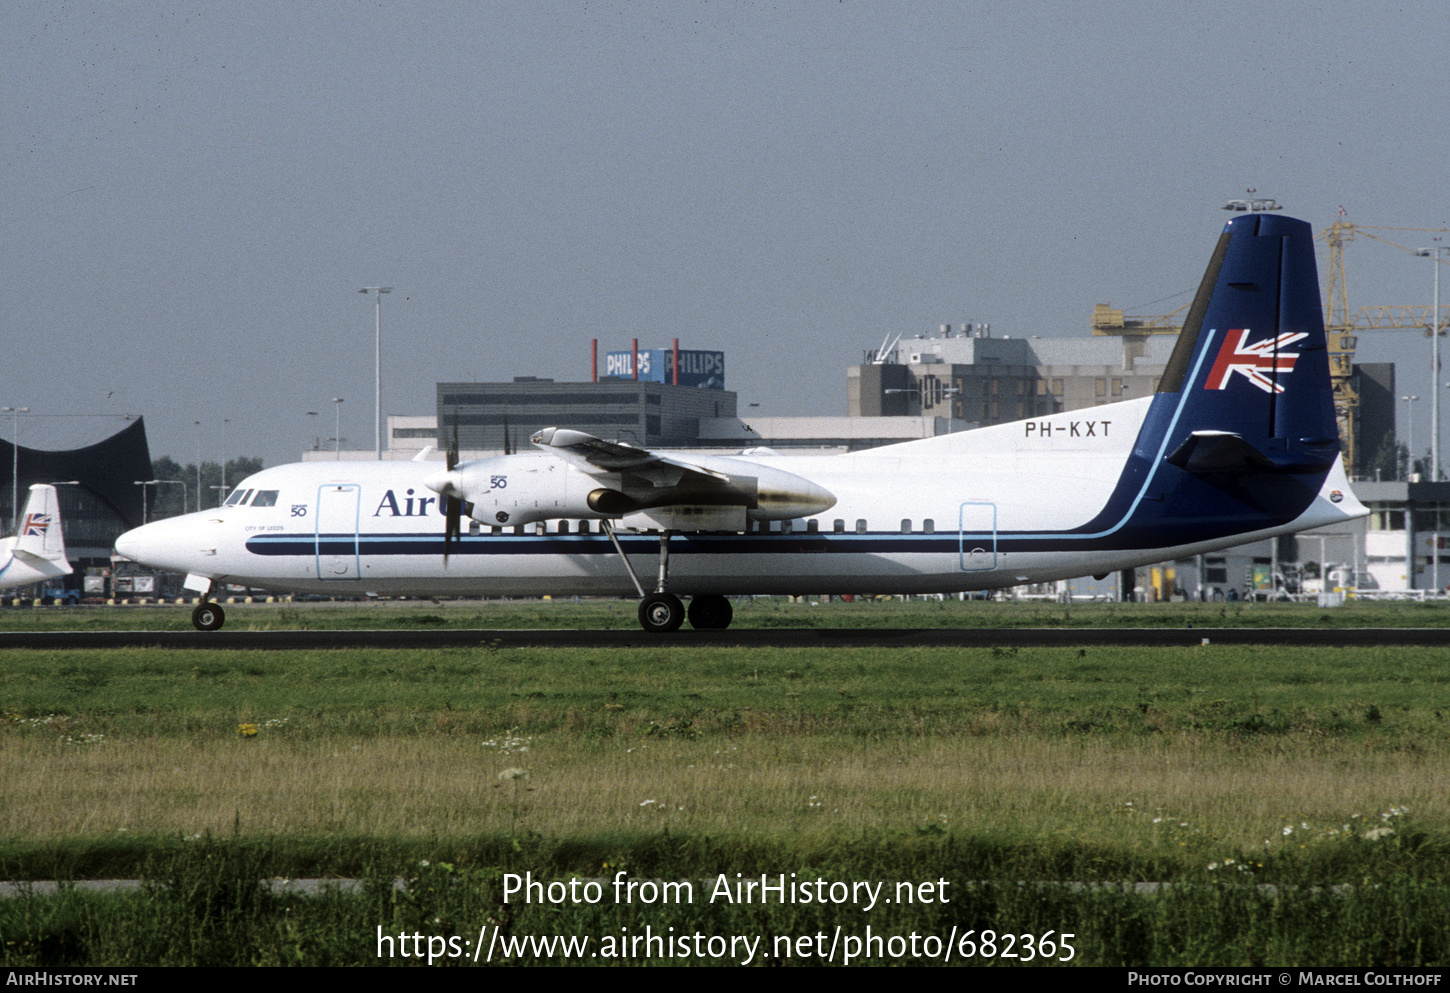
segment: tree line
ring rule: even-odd
[[[263,469],[263,460],[258,457],[241,457],[225,462],[225,492],[223,486],[222,464],[203,460],[200,467],[201,503],[197,498],[198,469],[195,463],[182,465],[167,456],[152,460],[152,478],[162,482],[145,488],[149,505],[148,520],[154,520],[220,506],[233,487],[248,476]]]

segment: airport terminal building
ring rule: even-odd
[[[31,484],[55,483],[69,560],[82,573],[88,567],[110,567],[112,547],[118,535],[145,522],[144,503],[148,488],[136,484],[152,478],[151,460],[143,418],[74,418],[33,415],[19,419],[23,437],[72,447],[44,448],[16,445],[9,439],[0,439],[0,517],[6,534],[14,534],[15,498],[23,508]]]
[[[460,450],[520,450],[535,431],[552,426],[568,427],[642,447],[692,447],[699,441],[701,419],[735,418],[737,399],[735,392],[646,381],[607,379],[596,382],[561,382],[522,376],[508,383],[438,383],[436,389],[438,447],[448,448],[456,432]]]

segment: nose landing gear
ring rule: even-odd
[[[192,623],[197,630],[204,631],[214,631],[220,629],[225,621],[225,612],[219,604],[203,600],[194,610],[192,616]]]

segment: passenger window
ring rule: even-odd
[[[911,533],[911,521],[908,519],[903,519],[901,522],[900,530],[902,534],[907,534]]]
[[[923,532],[929,534],[934,533],[934,519],[927,519],[923,521]]]
[[[858,519],[856,522],[856,532],[864,535],[867,531],[867,523],[866,519]]]
[[[258,507],[271,507],[276,505],[279,491],[275,490],[258,490],[254,498],[251,502],[251,506]]]
[[[845,521],[842,519],[835,519],[833,523],[833,531],[837,533],[843,533],[845,530]]]
[[[817,519],[812,519],[807,522],[807,532],[813,533],[819,531],[819,523]]]

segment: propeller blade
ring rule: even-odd
[[[453,547],[461,543],[461,528],[462,502],[457,496],[445,495],[445,539],[443,557],[445,568],[449,561]],[[447,471],[451,474],[459,462],[458,413],[455,407],[452,420],[452,439],[446,455]]]
[[[461,542],[461,527],[462,501],[456,497],[448,496],[445,500],[445,538],[443,558],[445,567],[448,563],[452,549]]]

